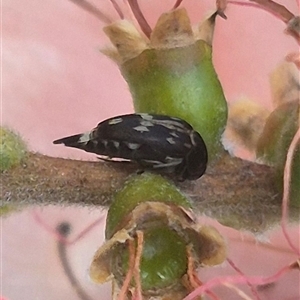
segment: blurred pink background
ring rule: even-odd
[[[93,155],[72,149],[51,145],[54,139],[88,130],[105,118],[134,111],[127,86],[116,65],[99,52],[108,42],[101,29],[105,25],[67,0],[28,1],[2,0],[2,124],[20,133],[27,143],[30,149],[47,155],[83,159],[94,159]],[[229,103],[245,96],[271,109],[271,102],[268,75],[288,53],[299,51],[295,40],[283,33],[285,25],[273,16],[259,9],[230,5],[226,12],[228,21],[218,18],[214,43],[214,63]],[[64,275],[57,256],[56,241],[33,217],[30,209],[1,220],[2,234],[2,295],[12,300],[52,299],[78,299]],[[228,239],[231,259],[248,275],[271,275],[280,268],[296,259],[283,238],[279,229],[271,234],[271,242],[263,246],[249,235],[216,225]],[[110,285],[98,286],[89,282],[87,270],[94,251],[102,244],[104,223],[102,222],[77,243],[69,247],[70,260],[79,279],[93,299],[110,299]],[[59,222],[67,220],[72,223],[74,236],[103,214],[100,209],[89,209],[48,207],[39,212],[46,223],[54,229]],[[299,299],[299,272],[294,271],[280,283],[260,294],[262,299]],[[139,0],[142,10],[152,26],[163,11],[171,8],[175,1],[151,1]],[[187,0],[182,3],[188,10],[194,23],[200,21],[216,4],[211,0]],[[213,274],[236,274],[228,267],[219,267],[200,274],[203,281]],[[108,0],[93,1],[116,21],[118,17]],[[282,4],[297,15],[298,9],[296,1],[281,0]],[[223,299],[240,299],[237,295],[222,287]],[[299,245],[298,226],[291,231],[294,239]]]

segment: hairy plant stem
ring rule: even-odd
[[[48,205],[52,204],[63,205],[71,205],[107,207],[111,203],[112,195],[120,188],[131,173],[135,173],[139,170],[130,164],[78,161],[51,157],[30,153],[27,158],[22,164],[2,173],[0,185],[2,205],[13,205],[19,207],[31,205]],[[182,190],[186,192],[193,202],[196,212],[215,218],[225,225],[240,229],[245,229],[255,232],[262,232],[279,223],[281,215],[281,195],[274,184],[274,170],[267,166],[231,157],[226,154],[213,166],[208,169],[206,175],[196,182],[177,183]],[[299,209],[290,209],[290,220],[299,220]]]

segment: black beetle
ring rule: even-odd
[[[63,143],[65,146],[78,148],[107,158],[112,161],[117,158],[138,163],[144,169],[160,170],[167,173],[175,174],[176,178],[181,181],[186,180],[195,180],[202,176],[205,172],[208,158],[206,146],[200,134],[194,130],[190,124],[183,120],[178,118],[161,115],[141,113],[142,114],[131,114],[114,117],[106,120],[98,124],[98,126],[89,132],[75,135],[56,140],[52,143],[57,144]]]

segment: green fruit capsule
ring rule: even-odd
[[[199,132],[203,138],[208,149],[209,161],[213,161],[222,153],[221,136],[225,129],[227,118],[227,105],[221,85],[219,81],[212,62],[212,48],[211,44],[216,14],[213,15],[194,31],[189,18],[185,9],[176,9],[161,16],[152,32],[149,41],[145,41],[142,36],[129,25],[123,21],[106,27],[105,31],[117,49],[117,53],[105,53],[118,62],[122,74],[129,86],[133,99],[135,111],[141,113],[161,114],[180,118],[191,124],[195,130]]]
[[[123,188],[116,193],[112,204],[108,212],[106,224],[106,241],[103,246],[99,248],[94,257],[90,270],[91,279],[98,283],[102,283],[113,278],[114,284],[114,294],[118,295],[119,291],[123,286],[126,278],[132,269],[132,259],[139,249],[141,254],[140,262],[137,267],[140,279],[143,298],[148,299],[156,295],[160,299],[170,299],[179,300],[185,297],[191,290],[190,278],[187,273],[195,272],[200,265],[214,265],[222,263],[226,256],[226,249],[224,241],[220,234],[212,227],[200,225],[195,221],[190,209],[191,205],[187,198],[170,182],[159,175],[145,173],[141,175],[135,175],[128,179]],[[132,277],[128,289],[132,290],[137,285],[136,277]],[[139,240],[139,235],[143,235],[143,242]],[[189,261],[193,262],[191,267]]]
[[[186,245],[184,239],[178,235],[175,231],[165,226],[158,227],[149,229],[144,232],[144,241],[140,267],[140,272],[142,288],[145,291],[153,291],[172,286],[179,283],[182,276],[186,273],[187,267],[187,256]],[[127,246],[122,244],[115,248],[112,272],[118,276],[123,280],[128,270],[129,255]]]
[[[129,86],[134,102],[135,111],[140,112],[157,113],[182,118],[192,125],[194,129],[200,133],[206,144],[210,160],[214,158],[221,149],[220,139],[225,127],[227,118],[227,107],[222,88],[215,72],[212,62],[212,48],[204,41],[200,40],[189,46],[171,49],[150,49],[146,50],[137,57],[126,62],[121,67],[121,71]]]
[[[2,171],[7,170],[16,165],[20,164],[27,154],[27,149],[25,144],[19,136],[8,129],[6,128],[1,127],[0,130],[1,143],[0,148],[0,170]]]
[[[299,100],[288,102],[279,106],[272,112],[268,118],[262,134],[258,141],[256,154],[257,153],[257,158],[274,166],[277,170],[277,185],[280,191],[282,191],[283,185],[283,174],[288,150],[291,142],[295,134],[299,127],[299,119],[300,111]],[[300,146],[298,144],[292,160],[290,191],[290,204],[293,206],[300,207]]]
[[[115,194],[114,199],[109,209],[107,218],[106,229],[106,238],[110,239],[119,228],[118,226],[121,220],[133,210],[138,205],[146,201],[156,201],[170,203],[183,207],[187,209],[191,208],[191,204],[189,201],[172,183],[161,176],[146,172],[139,176],[134,176],[127,181],[121,191]]]

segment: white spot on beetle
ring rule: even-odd
[[[114,125],[122,122],[124,120],[121,118],[115,118],[108,121],[109,126],[110,125]]]
[[[78,143],[87,143],[90,139],[90,133],[92,132],[85,132],[87,133],[83,133],[80,138],[79,137]]]
[[[145,162],[153,165],[154,169],[156,164],[157,165],[163,164],[159,161],[151,160],[144,159],[146,160],[142,160]]]
[[[136,126],[138,127],[134,127],[133,129],[140,132],[149,132],[149,129],[147,127],[143,126]]]
[[[152,122],[155,124],[157,124],[169,129],[170,130],[181,132],[186,132],[189,128],[186,127],[184,123],[181,122],[168,119],[164,120],[153,120]]]
[[[140,115],[142,119],[147,120],[149,121],[153,119],[153,116],[149,114],[145,113],[141,113],[138,115]]]
[[[179,165],[182,161],[182,159],[174,159],[169,162],[167,163],[161,163],[157,165],[154,165],[153,167],[154,169],[163,168],[173,167]]]
[[[168,143],[172,144],[176,144],[175,140],[173,140],[175,139],[171,137],[166,139]]]
[[[191,144],[185,143],[184,142],[184,146],[187,148],[191,148],[193,146]]]
[[[136,150],[142,145],[135,143],[126,143],[127,147],[131,150]]]
[[[113,141],[113,145],[116,146],[114,147],[118,149],[120,144],[120,143],[116,141]]]
[[[152,122],[148,121],[142,121],[140,122],[141,126],[150,127],[154,126],[154,124]]]
[[[170,135],[176,138],[180,138],[179,137],[176,132],[172,131],[171,133],[170,131]]]
[[[172,162],[177,161],[175,162],[182,161],[182,159],[180,158],[175,158],[170,156],[166,156],[165,160],[167,161],[165,162]]]
[[[182,121],[178,118],[174,117],[170,117],[170,119],[177,121]]]

